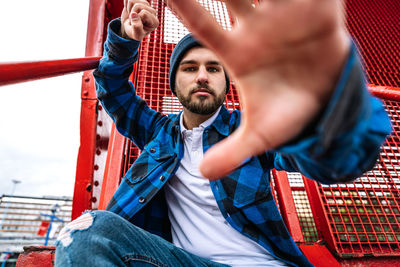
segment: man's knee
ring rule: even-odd
[[[61,230],[57,239],[57,246],[67,247],[74,241],[84,240],[88,241],[88,235],[98,235],[96,236],[107,234],[112,226],[115,225],[115,221],[124,220],[124,219],[117,215],[113,213],[106,211],[89,211],[69,223]]]

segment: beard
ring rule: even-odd
[[[206,84],[202,84],[204,85],[199,85],[193,88],[189,91],[188,95],[183,95],[177,87],[176,93],[179,100],[182,105],[191,112],[196,114],[203,115],[209,115],[215,112],[223,103],[225,99],[226,93],[226,89],[220,94],[216,96],[215,90]],[[198,96],[197,99],[192,100],[192,96],[197,89],[207,89],[211,96]]]

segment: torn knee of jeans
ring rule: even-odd
[[[94,218],[94,214],[91,212],[87,212],[75,220],[74,220],[66,225],[60,232],[57,239],[57,242],[59,242],[65,247],[69,246],[72,243],[73,239],[72,234],[77,231],[82,231],[90,228],[93,224]]]

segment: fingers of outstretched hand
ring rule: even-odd
[[[203,176],[211,180],[215,180],[223,177],[229,174],[236,168],[240,166],[244,161],[252,156],[257,155],[265,151],[262,147],[266,147],[260,143],[260,141],[254,136],[245,135],[244,127],[240,126],[235,133],[234,133],[227,138],[210,148],[206,153],[200,165],[200,170]]]
[[[253,8],[251,0],[226,0],[225,2],[229,10],[231,10],[235,16],[239,17],[243,17],[249,15]]]
[[[215,50],[221,50],[221,45],[224,41],[226,37],[226,33],[210,13],[204,8],[195,0],[169,0],[168,3],[171,8],[182,18],[184,23],[196,36],[202,43],[211,48]]]

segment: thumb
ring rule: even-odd
[[[211,180],[215,180],[223,177],[227,175],[242,164],[245,160],[252,156],[257,155],[264,151],[265,144],[264,146],[260,140],[254,133],[245,134],[246,130],[245,127],[240,126],[234,133],[222,141],[210,148],[206,153],[199,167],[203,176]]]

